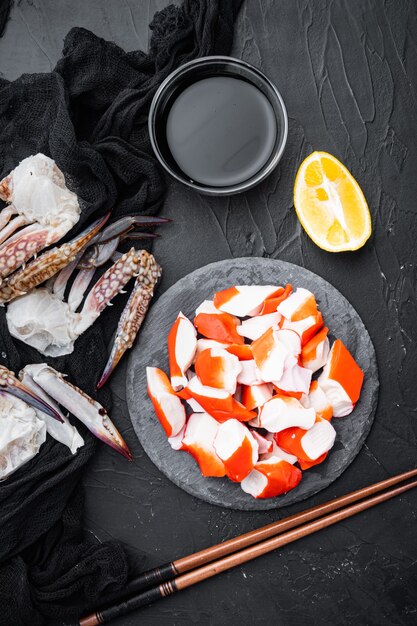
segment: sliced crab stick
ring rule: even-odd
[[[305,408],[314,408],[316,411],[316,416],[329,421],[333,418],[333,409],[327,397],[317,380],[311,382],[309,394],[304,397],[301,402]]]
[[[244,344],[231,344],[225,349],[232,354],[238,357],[240,361],[249,360],[253,360],[253,356],[250,345]]]
[[[323,326],[324,324],[323,318],[320,312],[317,313],[301,320],[295,321],[290,321],[286,319],[282,320],[280,324],[282,329],[289,329],[295,331],[301,338],[301,342],[302,346],[306,345],[316,334]]]
[[[227,313],[241,317],[257,315],[261,309],[264,301],[269,297],[280,293],[280,288],[276,286],[266,286],[246,285],[244,286],[236,286],[216,293],[213,301],[216,308]]]
[[[269,383],[265,383],[257,385],[244,385],[242,389],[242,403],[247,409],[252,410],[260,407],[266,402],[272,398],[273,392],[273,386]]]
[[[187,403],[190,407],[194,414],[195,413],[200,413],[205,412],[203,408],[197,401],[192,398],[187,398],[186,401]]]
[[[223,461],[227,476],[234,482],[241,482],[252,470],[258,459],[258,443],[252,435],[248,428],[235,419],[230,419],[219,426],[213,445],[217,455]]]
[[[251,434],[258,444],[258,455],[264,455],[272,452],[274,444],[274,441],[269,440],[254,429],[249,429]]]
[[[261,377],[264,382],[270,382],[280,379],[283,373],[286,359],[288,351],[284,344],[279,339],[279,331],[274,328],[270,328],[258,339],[252,343],[251,348],[253,356]]]
[[[169,333],[168,338],[168,349],[170,370],[171,382],[173,389],[177,391],[185,387],[187,383],[186,372],[193,361],[197,346],[196,330],[191,322],[180,312]]]
[[[237,381],[239,384],[251,386],[252,385],[260,385],[264,382],[261,379],[254,360],[244,361],[240,362],[241,370],[239,374],[238,373]]]
[[[243,321],[241,325],[237,329],[238,334],[250,340],[255,340],[262,336],[268,329],[274,326],[277,326],[281,319],[281,316],[277,311],[263,316],[255,316]]]
[[[200,406],[208,413],[219,422],[223,422],[229,419],[235,418],[240,421],[248,421],[256,417],[256,412],[247,410],[244,405],[235,400],[231,394],[224,390],[202,385],[197,375],[189,381],[189,382],[186,390],[193,399],[197,401]]]
[[[284,450],[278,446],[275,440],[275,434],[271,433],[267,433],[266,437],[268,441],[272,441],[272,451],[268,454],[262,456],[259,460],[266,460],[271,456],[275,456],[280,458],[284,460],[293,465],[298,462],[298,457],[292,454],[288,453]]]
[[[270,432],[275,433],[293,426],[297,426],[306,429],[312,428],[316,418],[316,411],[312,408],[304,408],[300,402],[295,398],[284,396],[275,396],[262,406],[259,412],[259,417],[260,427],[264,428]]]
[[[237,327],[241,322],[234,316],[227,313],[217,312],[219,313],[199,313],[194,320],[194,324],[200,334],[209,339],[215,340],[224,343],[244,344],[244,339],[237,332]]]
[[[318,380],[320,386],[325,393],[333,409],[333,413],[335,417],[342,417],[348,415],[353,409],[359,398],[364,376],[363,372],[358,365],[348,350],[340,340],[336,340],[331,349],[328,360]]]
[[[197,340],[197,343],[196,356],[203,351],[211,348],[228,349],[229,345],[228,343],[224,343],[220,342],[210,339],[206,339],[202,338]]]
[[[172,437],[168,437],[168,441],[172,449],[176,450],[176,451],[180,450],[184,450],[186,449],[183,443],[183,439],[185,435],[185,431],[186,427],[184,424],[184,426],[178,434]]]
[[[292,286],[288,283],[285,288],[279,287],[276,293],[265,300],[259,313],[259,315],[265,315],[271,313],[276,312],[279,305],[291,294],[292,290]]]
[[[279,304],[277,309],[280,314],[288,320],[293,322],[302,320],[306,318],[317,314],[317,304],[313,293],[303,288],[297,288],[295,292],[294,292],[282,302]]]
[[[182,442],[182,448],[189,452],[197,462],[204,477],[205,476],[220,477],[225,476],[226,473],[224,465],[217,455],[214,448],[213,443],[218,431],[219,424],[215,419],[206,413],[191,414],[188,420],[185,431],[185,435]]]
[[[202,302],[203,303],[196,308],[195,314],[196,316],[200,314],[201,313],[216,314],[220,314],[221,312],[220,310],[215,307],[213,301],[211,300],[206,300]]]
[[[241,483],[242,490],[258,499],[273,497],[287,493],[298,485],[302,477],[302,473],[298,468],[277,456],[271,455],[269,459],[260,461],[256,464],[254,469]]]
[[[276,433],[275,438],[276,443],[284,450],[297,456],[299,460],[307,463],[311,463],[317,461],[331,449],[335,440],[336,432],[330,422],[318,417],[316,422],[310,429],[292,428]]]
[[[301,345],[301,337],[296,331],[289,329],[278,329],[277,332],[277,337],[281,343],[285,346],[289,354],[298,357],[302,350]]]
[[[202,384],[207,386],[227,390],[231,395],[235,394],[238,376],[241,373],[242,367],[237,357],[222,349],[208,349],[199,353],[195,362],[195,371]]]
[[[301,353],[301,362],[304,367],[311,370],[314,373],[324,366],[327,362],[330,350],[329,340],[327,336],[328,334],[328,327],[324,327],[318,332],[303,346]]]
[[[186,419],[185,409],[180,399],[174,392],[167,376],[162,370],[152,367],[147,367],[146,370],[147,377],[148,393],[155,409],[156,414],[168,437],[176,436],[184,426]]]
[[[279,381],[274,381],[274,387],[279,391],[281,390],[287,393],[294,394],[306,394],[309,392],[312,374],[312,371],[301,366],[296,363],[291,367],[285,368],[282,376]]]

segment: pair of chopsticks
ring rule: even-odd
[[[147,571],[128,583],[123,592],[123,596],[128,598],[122,601],[115,595],[107,598],[107,603],[114,602],[112,605],[80,619],[77,626],[96,626],[107,622],[200,582],[320,530],[403,493],[417,486],[417,480],[396,487],[395,486],[417,476],[417,468],[366,487],[309,509],[182,558]]]

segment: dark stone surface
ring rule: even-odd
[[[281,164],[267,181],[244,196],[221,200],[200,197],[172,183],[163,213],[175,218],[153,250],[165,271],[159,294],[191,271],[213,261],[234,257],[261,256],[278,258],[302,265],[327,279],[352,303],[366,325],[376,349],[381,383],[378,408],[373,427],[359,455],[335,483],[309,500],[278,511],[244,512],[222,509],[193,498],[170,482],[151,462],[136,439],[125,404],[126,362],[113,378],[114,404],[112,415],[136,457],[132,465],[102,445],[84,479],[87,496],[86,527],[100,539],[113,537],[129,545],[132,556],[144,554],[147,568],[204,547],[414,466],[417,460],[416,381],[417,323],[416,290],[417,107],[417,10],[415,0],[246,0],[236,27],[234,54],[260,67],[279,86],[290,116],[289,142]],[[417,493],[410,493],[365,513],[113,623],[117,626],[151,626],[279,624],[283,626],[339,625],[408,626],[417,622]],[[170,0],[16,0],[4,37],[0,41],[0,72],[13,79],[23,72],[48,71],[60,56],[63,37],[71,26],[84,26],[128,49],[146,47],[149,37],[147,26],[153,13]],[[364,249],[352,254],[331,255],[318,249],[302,231],[293,211],[292,190],[295,172],[302,158],[313,149],[329,150],[349,167],[365,192],[373,217],[373,236]]]
[[[375,351],[368,333],[357,313],[345,298],[331,285],[320,277],[305,269],[284,261],[261,258],[241,258],[221,261],[196,270],[179,281],[164,293],[151,309],[128,362],[127,397],[130,416],[136,433],[145,451],[158,468],[179,487],[211,504],[244,511],[280,508],[306,499],[330,485],[351,463],[359,451],[371,427],[376,408],[379,385]],[[242,490],[239,485],[227,479],[204,478],[193,458],[187,453],[175,451],[171,448],[157,419],[147,393],[147,386],[143,371],[147,365],[161,368],[169,373],[166,339],[179,311],[191,319],[195,316],[195,310],[204,300],[212,298],[215,292],[236,284],[283,284],[290,283],[294,288],[301,287],[307,288],[315,294],[321,311],[332,336],[341,339],[349,349],[365,374],[360,400],[352,413],[345,418],[332,420],[337,432],[336,442],[325,462],[304,472],[301,483],[288,494],[276,498],[256,500]]]

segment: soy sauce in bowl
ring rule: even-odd
[[[149,129],[152,146],[159,161],[174,178],[202,193],[213,195],[229,195],[247,190],[265,178],[275,167],[281,158],[287,138],[288,122],[284,104],[278,91],[265,75],[251,65],[233,58],[216,56],[197,59],[178,68],[162,83],[154,97],[149,114]]]
[[[168,114],[166,128],[167,142],[173,158],[179,167],[191,180],[204,185],[224,187],[237,184],[247,180],[259,172],[269,159],[274,147],[277,130],[277,123],[273,108],[266,97],[257,87],[241,79],[225,76],[212,76],[198,81],[186,88],[175,100]]]

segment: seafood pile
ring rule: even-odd
[[[48,433],[55,439],[68,447],[73,455],[84,443],[83,438],[62,411],[60,407],[64,408],[81,421],[95,436],[130,460],[133,460],[130,451],[122,437],[102,406],[77,387],[69,382],[58,372],[46,364],[38,364],[28,365],[21,371],[18,378],[5,367],[0,366],[0,481],[6,478],[37,454]]]
[[[131,347],[146,313],[156,284],[161,274],[161,269],[150,253],[132,248],[123,255],[116,249],[122,239],[146,239],[158,236],[147,232],[140,232],[138,228],[159,225],[169,221],[163,218],[140,216],[124,217],[103,229],[111,213],[93,223],[68,243],[42,251],[60,240],[78,222],[81,211],[76,195],[66,187],[64,176],[52,160],[40,153],[22,161],[0,184],[0,198],[9,204],[0,213],[0,304],[8,304],[6,317],[9,330],[12,335],[46,355],[54,357],[71,353],[76,340],[98,317],[115,296],[120,293],[131,279],[135,278],[131,295],[122,314],[108,362],[98,384],[99,388],[106,382],[125,351]],[[96,270],[110,260],[114,262],[101,276],[85,296]]]
[[[160,368],[147,367],[148,394],[172,448],[190,453],[198,463],[203,476],[224,477],[239,483],[244,491],[256,498],[270,498],[286,493],[297,486],[302,478],[302,472],[324,461],[337,438],[332,418],[341,418],[351,413],[360,396],[364,374],[342,341],[336,338],[330,346],[329,333],[313,293],[303,288],[246,285],[232,287],[216,293],[213,299],[204,301],[196,310],[194,320],[190,320],[180,312],[168,335],[169,378]]]

